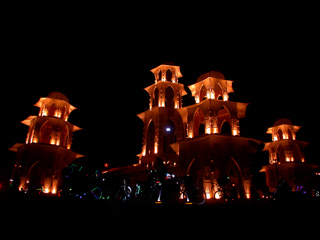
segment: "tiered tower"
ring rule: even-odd
[[[222,73],[215,71],[210,71],[210,72],[202,75],[197,79],[197,83],[192,85],[188,86],[191,91],[192,95],[195,99],[195,104],[179,111],[183,117],[185,123],[187,123],[187,135],[189,139],[204,133],[211,134],[217,134],[224,133],[231,134],[234,136],[240,136],[239,119],[245,117],[245,113],[248,103],[229,102],[229,93],[234,92],[232,86],[232,81],[226,80]]]
[[[212,198],[214,193],[219,187],[217,180],[221,177],[227,176],[231,179],[231,184],[236,187],[239,198],[250,198],[250,190],[251,180],[249,170],[250,163],[252,156],[256,151],[261,142],[257,140],[248,138],[240,137],[240,130],[239,119],[244,118],[248,103],[244,103],[229,101],[229,93],[234,92],[232,86],[233,81],[226,80],[222,73],[215,71],[211,71],[200,76],[195,84],[188,86],[195,100],[195,104],[179,109],[178,110],[186,127],[187,140],[170,145],[180,158],[180,172],[184,174],[188,174],[192,175],[197,185],[205,190],[208,199]]]
[[[261,171],[266,173],[266,182],[271,192],[275,191],[281,179],[287,182],[291,186],[293,191],[311,191],[312,181],[314,175],[312,170],[318,166],[307,163],[306,164],[303,150],[308,143],[303,141],[296,140],[296,132],[302,127],[293,125],[290,119],[279,119],[274,123],[273,127],[268,128],[267,133],[272,135],[272,142],[266,142],[263,151],[269,151],[269,165],[263,167]]]
[[[20,191],[32,191],[41,190],[45,193],[57,194],[62,181],[61,170],[71,163],[77,158],[84,156],[71,151],[72,137],[74,131],[80,130],[80,128],[68,122],[69,115],[76,108],[69,103],[69,99],[64,95],[58,92],[52,92],[46,97],[42,98],[34,105],[40,108],[38,116],[31,116],[21,122],[29,127],[25,144],[17,143],[8,150],[17,152],[17,158],[12,177],[9,181],[19,181],[19,184],[11,183],[17,185]]]
[[[185,137],[184,133],[185,131],[181,116],[177,110],[182,107],[182,96],[186,95],[183,84],[178,83],[178,79],[183,76],[180,71],[180,67],[169,63],[163,64],[151,70],[155,78],[155,83],[144,89],[150,94],[150,99],[149,110],[148,110],[137,115],[144,123],[144,130],[142,151],[140,155],[140,163],[149,169],[155,168],[157,164],[156,157],[160,158],[169,168],[175,168],[177,164],[178,159],[177,157],[169,146],[176,141],[183,141]]]

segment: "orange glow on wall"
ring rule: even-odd
[[[157,154],[158,152],[158,143],[155,143],[154,149],[154,153]]]

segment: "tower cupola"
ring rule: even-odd
[[[166,64],[163,64],[151,70],[154,75],[155,79],[155,83],[144,89],[150,94],[150,106],[149,104],[150,111],[154,107],[168,107],[178,109],[182,107],[182,96],[187,94],[184,89],[184,85],[178,83],[178,79],[183,76],[180,71],[180,67],[178,66]]]
[[[168,64],[163,64],[151,70],[155,77],[155,83],[159,82],[160,81],[166,81],[176,83],[178,83],[178,78],[182,77],[182,75],[180,71],[180,67],[178,66],[176,66],[172,63],[166,63]]]

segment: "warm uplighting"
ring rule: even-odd
[[[50,140],[50,144],[53,145],[57,144],[56,143],[54,138],[51,138]]]
[[[206,199],[211,199],[211,193],[207,192],[206,195]]]
[[[154,149],[154,153],[157,154],[158,152],[158,143],[155,143]]]
[[[56,109],[54,113],[54,116],[60,118],[62,114],[62,113],[60,109]]]
[[[42,116],[48,116],[48,109],[47,108],[43,108],[41,115]]]

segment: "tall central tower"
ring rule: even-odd
[[[17,152],[16,162],[14,168],[13,175],[10,180],[13,185],[17,185],[19,191],[29,191],[33,192],[42,190],[45,193],[57,194],[62,181],[61,170],[72,162],[77,158],[83,156],[70,150],[72,141],[73,132],[80,130],[80,128],[68,122],[69,115],[76,108],[69,103],[69,99],[64,95],[58,92],[52,92],[46,97],[42,98],[34,105],[40,108],[38,116],[30,116],[21,122],[29,127],[25,143],[17,143],[8,150]]]
[[[183,141],[185,138],[184,132],[185,132],[183,121],[181,116],[178,111],[182,106],[182,96],[187,95],[183,84],[178,83],[178,79],[182,77],[179,66],[176,66],[172,64],[163,64],[151,70],[155,78],[155,83],[144,89],[149,93],[150,97],[149,110],[148,110],[137,115],[144,122],[143,141],[142,151],[140,155],[140,163],[144,165],[148,169],[156,167],[157,162],[156,157],[160,158],[168,168],[172,169],[176,167],[178,163],[178,158],[169,145],[178,141]]]

